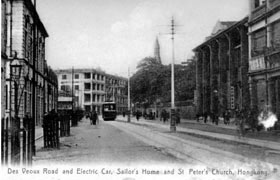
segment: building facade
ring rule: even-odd
[[[268,108],[278,115],[278,118],[280,118],[280,0],[250,0],[249,29],[249,72],[251,100],[251,106],[260,111]]]
[[[77,101],[77,106],[80,107],[87,112],[92,111],[96,111],[101,114],[101,108],[103,103],[107,100],[115,101],[117,104],[118,111],[121,111],[124,107],[128,107],[125,103],[127,100],[127,96],[124,95],[124,91],[123,89],[127,81],[126,79],[111,75],[107,74],[101,70],[93,69],[65,69],[61,70],[57,70],[55,71],[58,77],[59,90],[69,92],[75,96]]]
[[[7,18],[7,46],[6,53],[9,61],[6,65],[6,78],[10,81],[6,83],[9,94],[6,98],[8,104],[5,112],[13,116],[17,113],[17,115],[22,118],[27,114],[34,118],[37,125],[42,125],[43,115],[51,109],[56,109],[57,89],[57,80],[56,76],[47,64],[45,57],[45,39],[49,36],[43,24],[40,19],[32,0],[8,0],[6,6],[6,13],[9,14]],[[20,73],[18,77],[13,77],[17,72],[12,67],[16,64],[20,65]],[[15,92],[15,85],[18,86]],[[50,105],[50,101],[52,101],[51,106]]]
[[[6,12],[7,4],[8,3],[7,0],[1,0],[1,119],[4,118],[5,118],[5,111],[7,108],[8,103],[7,103],[6,99],[7,95],[6,74],[6,64],[8,60],[7,54],[6,49],[7,51],[7,37],[8,39],[7,32],[7,28],[8,30],[7,23],[7,16]]]
[[[196,97],[197,113],[201,115],[214,113],[216,115],[220,115],[229,110],[233,116],[242,109],[246,109],[250,107],[250,99],[247,73],[248,74],[248,29],[247,25],[248,19],[247,17],[238,22],[218,22],[214,28],[211,36],[207,37],[205,42],[194,49],[196,56],[197,63],[196,64]]]
[[[35,4],[30,0],[1,0],[2,4],[1,44],[2,42],[1,51],[1,118],[1,130],[4,135],[1,139],[1,144],[2,150],[1,157],[4,164],[13,164],[26,163],[26,159],[32,162],[32,157],[35,153],[36,149],[35,144],[35,125],[41,126],[43,121],[43,115],[53,109],[57,110],[57,79],[56,75],[48,65],[45,56],[45,40],[49,36],[36,10]],[[20,132],[26,136],[19,136]]]
[[[105,93],[105,100],[108,101],[112,101],[116,102],[117,106],[117,112],[120,113],[125,112],[129,109],[127,109],[128,105],[128,92],[128,80],[125,78],[113,75],[106,74]]]

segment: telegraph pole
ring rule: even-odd
[[[175,132],[176,130],[176,124],[175,107],[175,96],[174,79],[174,69],[175,57],[174,40],[175,30],[174,19],[172,16],[171,25],[171,32],[172,48],[172,55],[171,72],[171,113],[170,130],[171,132]]]
[[[74,111],[74,98],[73,100],[74,96],[74,91],[73,87],[74,81],[74,68],[72,65],[72,84],[71,82],[72,90],[71,94],[72,98],[72,114]]]
[[[165,34],[171,35],[172,45],[172,54],[171,71],[171,113],[170,130],[172,132],[176,132],[176,122],[175,105],[175,86],[174,73],[175,55],[174,35],[179,33],[175,33],[175,26],[182,26],[180,25],[175,25],[174,17],[172,15],[171,24],[172,25],[166,25],[171,27],[171,33],[167,33]]]
[[[127,117],[128,117],[127,121],[130,122],[130,115],[131,111],[130,104],[130,71],[128,67],[128,113]]]

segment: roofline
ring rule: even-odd
[[[103,75],[115,78],[117,79],[128,80],[127,78],[121,76],[109,74],[103,71],[98,70],[93,68],[77,68],[79,69],[74,69],[74,73],[76,72],[77,74],[77,70],[79,72],[97,72]],[[56,74],[59,73],[65,72],[70,73],[72,73],[72,68],[68,68],[66,69],[59,69],[53,70]]]
[[[230,31],[236,27],[247,22],[248,22],[249,18],[249,16],[247,16],[241,20],[236,22],[236,23],[224,30],[220,32],[214,36],[209,39],[205,41],[201,44],[194,48],[193,51],[197,51],[199,49],[203,46],[212,41],[214,41],[212,40],[220,36],[225,33]]]
[[[38,23],[38,25],[43,32],[43,33],[45,37],[49,37],[49,36],[46,29],[43,24],[42,21],[41,21],[36,9],[31,0],[16,0],[19,1],[23,1],[23,2],[30,11],[30,12],[34,18],[34,21]]]

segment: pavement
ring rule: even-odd
[[[278,133],[268,131],[254,132],[247,132],[244,137],[239,136],[237,130],[237,126],[233,123],[227,125],[220,123],[217,125],[210,122],[205,123],[201,121],[199,122],[193,120],[181,119],[181,123],[177,125],[177,131],[206,137],[224,140],[237,142],[247,144],[268,148],[275,150],[280,150],[280,134]],[[154,120],[147,120],[141,117],[138,122],[135,117],[131,117],[131,122],[138,123],[138,124],[155,125],[163,127],[168,129],[170,126],[169,121],[164,123],[158,119]],[[35,140],[37,141],[43,137],[43,128],[40,126],[36,126],[35,131]],[[123,121],[127,121],[127,117],[119,116],[118,115],[118,119]]]
[[[201,136],[208,138],[212,138],[222,140],[231,141],[239,143],[252,145],[271,149],[271,153],[275,153],[280,154],[280,135],[274,132],[265,131],[257,132],[247,132],[244,137],[240,136],[237,130],[237,127],[233,124],[227,125],[223,124],[215,125],[211,123],[198,122],[195,120],[190,120],[182,119],[180,124],[176,126],[177,132],[183,132],[189,134]],[[156,120],[147,120],[140,118],[138,122],[135,117],[131,117],[131,122],[144,125],[155,126],[167,129],[171,128],[169,122],[164,123],[158,119]],[[127,121],[127,117],[118,116],[118,120]]]
[[[43,138],[43,130],[42,126],[36,126],[35,129],[35,141],[39,140],[39,139]]]

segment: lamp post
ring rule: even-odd
[[[18,105],[18,100],[21,100],[19,99],[18,98],[18,87],[20,82],[16,82],[20,80],[21,74],[22,65],[20,64],[18,58],[17,60],[16,58],[12,60],[10,66],[10,81],[13,81],[14,83],[14,109],[15,115],[17,118],[19,109],[20,101],[19,103]],[[9,94],[12,95],[11,93]],[[11,88],[10,91],[11,92]]]
[[[19,137],[20,129],[19,109],[20,105],[21,98],[22,92],[20,96],[19,95],[19,89],[21,73],[22,66],[17,58],[17,57],[16,53],[15,56],[10,63],[10,87],[9,100],[10,98],[9,107],[9,113],[11,124],[11,130],[12,128],[11,135],[11,163],[14,164],[18,164],[20,161],[20,135]],[[14,117],[12,117],[12,94],[13,92],[14,97],[13,102],[14,100]],[[13,81],[14,91],[12,92],[12,83]]]

